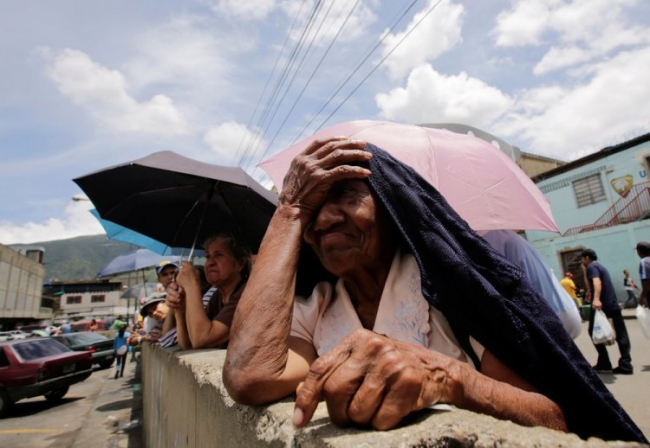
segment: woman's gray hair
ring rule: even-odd
[[[246,278],[249,276],[252,264],[252,254],[250,248],[242,242],[237,240],[233,234],[224,232],[212,235],[205,240],[202,247],[207,251],[209,246],[215,241],[218,240],[225,242],[228,248],[237,262],[243,265],[241,272],[242,278]]]

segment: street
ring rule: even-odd
[[[650,389],[648,385],[650,381],[650,340],[644,338],[637,320],[626,318],[625,322],[631,341],[631,354],[634,371],[634,375],[599,374],[602,380],[648,439],[650,439]],[[574,341],[591,365],[595,365],[597,358],[597,353],[587,333],[587,323],[584,321],[582,334]],[[607,347],[612,364],[616,367],[619,355],[617,344]],[[624,317],[634,316],[634,309],[623,310]]]
[[[49,403],[42,396],[16,402],[6,418],[0,419],[0,446],[7,447],[27,446],[31,448],[84,448],[89,446],[119,448],[126,447],[139,448],[141,422],[130,424],[133,404],[133,390],[139,388],[134,379],[135,363],[128,362],[123,378],[113,379],[114,367],[107,369],[96,369],[87,380],[70,387],[69,391],[60,403]]]
[[[27,446],[37,448],[84,448],[90,446],[103,446],[113,448],[141,448],[141,417],[139,413],[139,380],[135,380],[136,363],[128,362],[123,379],[113,379],[114,368],[95,371],[87,380],[72,387],[60,404],[50,404],[42,396],[17,402],[9,416],[0,420],[0,447]],[[650,439],[650,389],[648,385],[650,378],[650,340],[643,338],[637,319],[625,319],[632,346],[632,357],[635,371],[633,375],[600,374],[603,381],[646,436]],[[591,364],[595,363],[597,354],[587,334],[587,325],[585,321],[582,334],[574,341]],[[612,362],[615,366],[619,356],[617,345],[608,347]],[[624,310],[624,316],[633,316],[633,310]],[[131,408],[136,407],[133,417]]]

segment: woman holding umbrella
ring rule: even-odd
[[[238,303],[247,281],[251,265],[251,251],[230,234],[222,233],[209,238],[204,244],[206,260],[204,270],[208,283],[213,286],[204,296],[200,271],[187,261],[183,263],[174,281],[167,287],[167,303],[174,311],[177,329],[178,342],[182,349],[193,349],[214,347],[227,348],[231,323]]]

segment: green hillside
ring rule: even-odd
[[[10,245],[15,248],[39,246],[45,249],[43,261],[46,272],[44,280],[86,280],[95,278],[98,272],[114,258],[137,249],[139,247],[109,239],[103,235],[85,236],[70,239],[24,244]]]

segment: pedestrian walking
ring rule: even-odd
[[[631,277],[628,269],[624,269],[624,287],[627,293],[627,297],[624,303],[623,307],[624,309],[631,308],[635,308],[638,304],[638,299],[635,293],[635,290],[639,289],[635,282]],[[627,305],[631,303],[631,305]]]
[[[123,373],[125,368],[128,348],[127,343],[130,333],[126,331],[126,324],[123,324],[116,335],[114,341],[114,348],[116,356],[116,366],[114,378],[123,377]]]
[[[639,266],[639,272],[642,286],[639,298],[639,303],[643,306],[649,307],[650,303],[648,295],[650,294],[650,242],[643,241],[636,244],[636,250],[639,257],[641,258]]]
[[[633,367],[630,352],[631,346],[627,330],[622,315],[621,308],[618,302],[610,275],[607,269],[597,261],[598,257],[595,251],[591,249],[586,249],[581,252],[582,263],[586,270],[587,284],[587,301],[591,302],[591,311],[589,321],[588,332],[591,338],[594,327],[594,317],[597,310],[602,310],[608,318],[612,320],[620,355],[618,366],[613,369],[606,346],[602,344],[594,344],[598,354],[598,361],[593,367],[598,373],[633,374]]]

